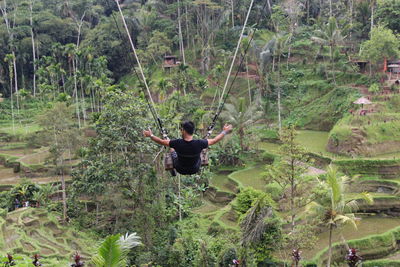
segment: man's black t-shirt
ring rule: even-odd
[[[204,139],[200,139],[196,140],[186,141],[183,139],[175,139],[170,141],[169,146],[175,150],[177,154],[178,158],[177,163],[174,162],[174,168],[181,174],[194,174],[198,172],[201,166],[200,154],[202,150],[208,147],[208,140]]]

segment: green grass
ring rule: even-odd
[[[41,128],[39,125],[32,123],[33,124],[22,125],[16,122],[14,126],[14,129],[11,123],[4,123],[0,125],[0,132],[3,133],[13,136],[25,136],[27,135],[38,131],[42,129]]]
[[[203,205],[199,207],[194,209],[194,213],[203,214],[203,215],[206,214],[214,213],[224,207],[225,206],[222,206],[212,202],[205,199],[203,199]]]
[[[245,169],[237,171],[228,176],[237,181],[245,187],[252,187],[260,190],[265,191],[265,187],[266,183],[262,177],[262,173],[265,172],[265,171],[262,166],[252,166]]]
[[[400,220],[397,218],[373,217],[366,217],[362,219],[357,227],[357,231],[352,225],[345,225],[344,227],[334,230],[333,238],[333,242],[341,242],[340,236],[340,232],[346,240],[359,239],[371,235],[382,234],[398,226],[399,226]],[[303,256],[309,260],[319,252],[321,251],[321,248],[325,248],[328,246],[329,232],[326,231],[318,235],[318,239],[317,246],[310,250],[303,250]]]
[[[303,97],[304,94],[308,94],[308,91],[303,92],[294,98],[291,104],[294,108],[286,120],[288,122],[294,123],[298,126],[306,129],[315,130],[329,130],[334,126],[336,122],[342,118],[345,113],[349,110],[352,100],[355,100],[359,95],[356,89],[345,87],[338,87],[327,92],[321,91],[324,95],[320,96],[317,90],[314,95],[310,95],[307,103],[300,103],[295,99]]]
[[[380,259],[378,260],[364,261],[362,265],[364,267],[389,267],[387,266],[394,267],[400,267],[400,260],[392,260]]]
[[[390,95],[390,100],[384,100],[389,96],[385,95],[384,97],[380,96],[375,96],[372,98],[373,106],[365,106],[364,109],[368,109],[373,108],[375,112],[367,114],[366,116],[352,115],[345,116],[340,120],[336,124],[331,131],[329,137],[332,143],[340,145],[346,143],[342,149],[339,145],[339,149],[346,150],[350,146],[357,146],[362,149],[358,153],[362,156],[366,156],[383,158],[400,157],[400,110],[398,107],[400,100],[400,95]],[[352,107],[352,109],[358,110],[362,107]],[[358,132],[353,132],[354,129],[358,129]],[[381,146],[386,144],[383,150]],[[361,145],[359,140],[362,140]]]
[[[347,158],[347,157],[334,154],[326,151],[326,147],[328,140],[329,132],[324,131],[302,130],[297,131],[296,141],[308,151],[313,153],[327,157],[332,159],[337,158],[337,159],[342,158]],[[258,145],[259,148],[276,155],[279,151],[280,144],[267,142],[260,142]]]
[[[18,149],[22,149],[27,147],[27,144],[24,142],[0,142],[0,150],[9,150]]]
[[[304,130],[300,130],[299,132],[298,130],[298,134],[296,137],[296,141],[308,150],[308,151],[316,153],[326,153],[326,147],[329,133],[324,131],[316,131]]]
[[[28,154],[22,157],[17,161],[19,161],[24,164],[29,166],[30,165],[43,165],[46,161],[49,156],[50,156],[50,152],[46,149],[48,148],[44,148],[40,150],[39,150],[34,153]]]
[[[257,147],[268,152],[272,154],[276,154],[280,151],[279,150],[280,145],[275,143],[265,142],[259,142],[258,146]]]
[[[61,266],[71,260],[72,253],[79,250],[86,260],[93,254],[95,242],[93,238],[82,231],[78,231],[73,228],[60,225],[56,216],[41,208],[22,208],[7,214],[6,218],[2,219],[0,234],[0,253],[5,254],[5,253],[20,254],[31,257],[34,253],[38,253],[42,256],[42,261],[48,263],[48,266]]]
[[[233,192],[233,191],[230,186],[229,188],[229,183],[230,183],[227,175],[223,174],[214,174],[211,179],[211,184],[220,190],[228,192]]]

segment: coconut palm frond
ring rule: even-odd
[[[314,201],[312,202],[310,202],[305,208],[305,213],[310,215],[310,217],[313,217],[319,214],[324,214],[326,210],[326,208],[322,205]]]
[[[97,267],[115,267],[124,266],[125,260],[123,256],[123,251],[119,245],[119,241],[120,235],[111,235],[107,237],[98,250],[98,254],[92,257],[92,263]]]
[[[134,247],[141,245],[140,238],[136,233],[131,233],[133,234],[126,233],[125,236],[121,236],[119,240],[119,243],[122,249],[125,250],[129,250],[133,248]]]
[[[327,182],[331,190],[332,196],[332,202],[335,203],[339,203],[342,196],[342,189],[340,181],[337,178],[337,169],[331,166],[329,166],[327,172]]]
[[[354,215],[355,214],[346,214],[342,215],[340,214],[335,216],[334,221],[336,223],[347,224],[351,224],[356,230],[357,228],[356,219]]]
[[[241,224],[242,229],[244,234],[241,242],[244,244],[250,243],[257,242],[261,239],[264,233],[267,226],[265,219],[270,217],[273,215],[273,211],[272,207],[266,205],[264,199],[258,199],[254,205],[247,213]]]
[[[349,201],[342,207],[343,212],[345,210],[351,212],[357,211],[359,208],[357,199],[353,199]]]
[[[373,205],[374,200],[373,196],[368,192],[363,192],[357,195],[357,196],[366,202],[371,205],[372,203]]]

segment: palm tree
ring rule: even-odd
[[[161,101],[165,100],[165,99],[168,94],[168,90],[173,87],[173,85],[168,79],[162,78],[161,78],[158,84],[158,88],[160,89],[159,97]]]
[[[271,205],[270,200],[268,196],[261,196],[256,200],[252,206],[246,213],[244,217],[241,221],[240,226],[242,231],[241,244],[244,249],[244,253],[242,258],[244,266],[247,266],[246,263],[248,255],[247,249],[251,248],[259,251],[263,251],[264,255],[260,258],[256,256],[259,263],[265,260],[265,256],[269,254],[271,257],[272,252],[278,248],[282,239],[282,231],[281,233],[282,226],[280,221],[275,214],[274,209]]]
[[[278,117],[278,122],[279,130],[280,132],[282,127],[281,112],[282,108],[281,107],[281,88],[280,84],[281,74],[281,59],[283,54],[287,47],[288,42],[288,38],[284,34],[283,32],[279,32],[263,47],[261,52],[259,56],[260,56],[260,60],[261,70],[266,73],[269,73],[265,70],[268,64],[272,62],[272,73],[274,73],[276,83],[277,95]]]
[[[260,110],[260,104],[258,99],[254,100],[251,105],[248,105],[243,97],[236,99],[231,103],[225,104],[225,111],[220,115],[232,123],[237,130],[239,135],[240,145],[242,151],[245,150],[244,139],[245,133],[245,129],[257,122],[261,118],[262,114]]]
[[[78,127],[80,130],[81,126],[80,117],[79,98],[77,84],[77,73],[76,58],[78,50],[78,48],[74,45],[76,44],[66,44],[64,48],[64,52],[67,56],[70,70],[70,75],[73,74],[74,84],[74,90],[76,110],[77,117],[78,123]],[[70,62],[72,62],[72,71],[71,69]]]
[[[135,247],[141,245],[140,238],[136,233],[128,234],[128,233],[124,236],[119,234],[113,235],[108,236],[98,249],[98,251],[96,255],[92,257],[92,263],[97,267],[112,267],[127,266],[127,256],[130,250]]]
[[[7,62],[9,66],[9,71],[10,89],[10,94],[11,106],[10,104],[11,109],[12,121],[13,134],[15,134],[15,124],[14,113],[13,94],[13,63],[12,65],[13,55],[11,54],[7,54],[4,59],[4,62]]]
[[[350,198],[345,196],[345,192],[349,179],[347,176],[339,176],[338,170],[329,165],[327,172],[326,179],[326,184],[329,194],[329,201],[322,201],[321,203],[313,202],[309,204],[307,211],[309,211],[311,216],[317,215],[322,216],[322,220],[327,226],[329,230],[329,240],[328,259],[327,266],[330,267],[332,254],[332,239],[333,229],[344,224],[351,224],[357,229],[356,218],[354,212],[358,210],[358,200],[361,198],[369,203],[373,202],[372,196],[369,193],[365,192]]]
[[[18,191],[18,194],[22,197],[22,201],[25,202],[27,200],[27,196],[29,193],[29,184],[23,184]]]
[[[329,46],[330,52],[330,60],[332,71],[334,83],[336,84],[335,74],[334,69],[334,63],[333,54],[337,46],[343,43],[345,37],[343,36],[342,35],[340,30],[338,27],[336,19],[334,17],[330,17],[330,18],[327,24],[322,26],[321,29],[315,31],[315,36],[311,37],[311,38],[314,42],[324,46]]]
[[[41,204],[44,198],[43,192],[39,191],[34,191],[36,192],[33,192],[32,196],[32,200],[36,202],[36,207],[40,207]]]
[[[184,95],[186,96],[186,88],[188,88],[187,69],[188,71],[189,66],[184,64],[180,64],[178,67],[178,80],[179,88],[180,86],[183,90]]]
[[[275,62],[277,66],[277,86],[278,106],[278,115],[279,131],[281,131],[282,127],[282,122],[281,115],[282,111],[281,102],[281,81],[280,83],[281,77],[281,59],[283,52],[286,48],[287,40],[282,33],[278,33],[275,38],[276,39],[274,47],[273,67],[272,67],[274,72],[275,70]],[[277,57],[277,62],[276,60]]]
[[[40,192],[41,192],[43,196],[42,200],[46,203],[48,203],[52,195],[54,195],[57,191],[58,190],[56,186],[53,185],[55,184],[45,184],[40,187]]]

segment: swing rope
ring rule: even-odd
[[[134,45],[128,28],[119,3],[119,0],[114,0],[117,6],[123,22],[126,32],[128,36],[129,42],[133,51],[135,58],[134,58],[138,64],[138,66],[141,75],[139,75],[133,63],[133,60],[130,60],[129,63],[140,83],[140,87],[143,91],[146,101],[154,119],[158,127],[160,132],[164,139],[168,139],[167,132],[163,126],[162,122],[155,108],[155,104],[152,97],[147,81],[145,77],[144,72],[136,52],[135,46]],[[110,4],[108,0],[104,2],[106,2],[111,11],[112,16],[117,29],[121,40],[124,40],[123,36],[120,29],[116,18],[114,14],[113,9]],[[126,43],[123,41],[124,46],[127,47]],[[130,57],[132,55],[129,53]]]
[[[243,27],[237,45],[234,56],[232,60],[228,74],[221,94],[220,99],[217,110],[212,120],[212,121],[207,129],[207,135],[203,138],[207,138],[211,135],[214,128],[217,120],[221,113],[235,81],[243,65],[245,57],[249,49],[254,37],[256,29],[253,33],[241,57],[240,61],[239,66],[231,82],[226,94],[225,93],[232,71],[240,46],[248,20],[250,14],[255,0],[252,0],[249,7]],[[261,16],[259,16],[255,25],[258,25],[261,19]],[[267,0],[262,9],[263,10],[266,8]]]
[[[254,31],[249,42],[241,57],[238,70],[236,71],[235,75],[230,84],[229,89],[228,87],[229,79],[232,73],[233,67],[237,57],[247,24],[254,2],[254,0],[252,0],[249,7],[246,17],[235,51],[225,83],[219,101],[218,107],[210,125],[207,129],[207,134],[205,138],[209,137],[211,135],[214,128],[217,120],[221,113],[235,81],[242,66],[246,55],[249,49],[251,43],[254,37]],[[120,13],[131,47],[141,75],[141,78],[133,66],[133,69],[141,85],[142,90],[143,90],[151,112],[165,140],[168,138],[167,133],[162,124],[162,122],[155,108],[155,104],[151,95],[151,93],[145,77],[144,72],[137,54],[136,49],[134,45],[124,16],[118,0],[114,0],[117,5],[119,13]],[[111,10],[113,18],[119,33],[121,40],[122,38],[122,34],[120,30],[116,19],[111,7],[110,6],[108,0],[106,1]],[[262,17],[259,17],[256,24],[257,25]],[[267,0],[263,8],[264,9],[267,3]]]

